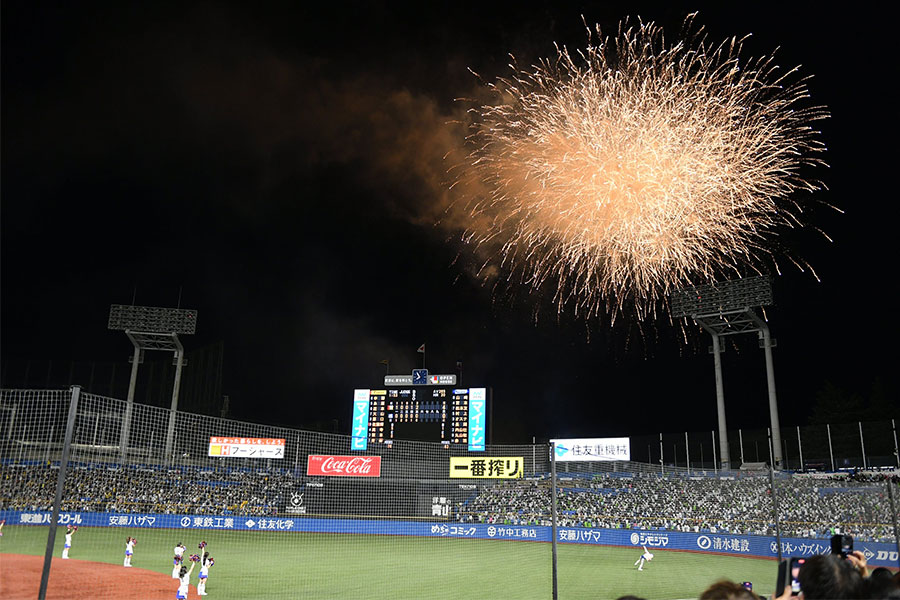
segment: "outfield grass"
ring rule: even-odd
[[[138,542],[132,562],[135,567],[171,574],[173,546],[183,541],[189,554],[197,551],[197,543],[204,538],[216,563],[210,573],[207,589],[212,600],[291,599],[295,598],[386,599],[442,598],[487,599],[497,598],[552,599],[551,544],[544,543],[388,536],[226,531],[140,530],[121,528],[80,528],[73,540],[70,558],[121,564],[127,535],[137,536]],[[639,573],[633,565],[642,550],[584,545],[558,545],[558,595],[561,600],[617,598],[628,593],[651,599],[695,598],[715,580],[752,581],[756,592],[772,594],[777,570],[775,561],[668,551],[654,551],[655,558]],[[46,546],[47,528],[8,525],[0,542],[0,553],[43,555]],[[61,556],[65,528],[58,529],[54,556]],[[98,590],[108,583],[98,581]],[[197,581],[195,568],[191,583]]]

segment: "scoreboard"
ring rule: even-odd
[[[351,449],[364,450],[369,443],[391,444],[395,439],[440,442],[446,446],[460,444],[476,451],[484,449],[487,406],[486,388],[458,388],[450,386],[429,386],[423,385],[381,389],[354,390],[354,402]]]

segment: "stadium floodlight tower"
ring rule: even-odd
[[[672,293],[670,297],[670,310],[674,318],[690,317],[712,336],[716,383],[720,452],[723,469],[731,468],[725,417],[721,359],[722,347],[719,340],[722,336],[756,332],[765,353],[774,464],[775,468],[781,468],[782,462],[781,439],[774,376],[774,366],[772,352],[775,342],[771,337],[767,322],[754,312],[754,307],[763,307],[773,304],[771,280],[767,277],[752,277],[681,289]]]
[[[171,455],[182,368],[185,363],[183,347],[177,335],[195,334],[197,311],[188,309],[150,307],[113,304],[110,310],[108,329],[124,331],[134,346],[133,360],[125,414],[120,431],[120,441],[119,446],[120,458],[124,461],[127,450],[132,416],[133,401],[136,385],[138,368],[145,350],[173,351],[176,368],[164,455],[167,461]]]

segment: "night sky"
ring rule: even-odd
[[[463,385],[494,388],[494,442],[517,443],[538,439],[706,430],[716,428],[714,372],[708,337],[689,326],[686,340],[665,316],[639,324],[627,316],[588,322],[567,312],[557,317],[546,298],[496,293],[471,275],[479,257],[461,241],[460,223],[449,207],[447,154],[463,147],[457,120],[480,85],[470,68],[487,80],[507,74],[510,51],[522,65],[554,54],[553,41],[574,49],[586,45],[583,17],[614,34],[619,19],[632,15],[659,22],[674,39],[686,14],[695,10],[712,41],[749,34],[745,55],[775,54],[783,67],[802,65],[814,103],[826,105],[833,116],[820,124],[830,167],[812,173],[829,187],[814,198],[845,212],[813,206],[806,218],[835,241],[805,231],[788,233],[777,241],[812,264],[821,280],[788,266],[775,280],[776,305],[766,310],[776,340],[775,373],[783,427],[807,424],[816,396],[829,385],[866,399],[877,389],[896,398],[898,375],[892,284],[896,234],[894,95],[886,89],[896,78],[893,20],[886,14],[850,14],[819,2],[661,7],[640,2],[450,3],[278,3],[56,3],[27,1],[2,3],[2,353],[3,361],[126,361],[132,349],[125,335],[105,329],[110,303],[198,309],[198,334],[181,338],[188,350],[219,342],[224,345],[223,393],[231,397],[231,417],[294,427],[337,420],[339,432],[348,433],[353,388],[379,387],[387,358],[395,375],[422,366],[418,346],[426,343],[426,367],[434,373],[451,373],[463,362]],[[768,423],[764,357],[754,336],[733,337],[723,360],[729,428],[765,427]]]

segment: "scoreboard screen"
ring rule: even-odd
[[[471,449],[483,449],[487,407],[485,388],[459,388],[443,386],[410,386],[377,390],[355,390],[352,449],[364,449],[362,436],[367,443],[391,444],[395,439],[440,442],[446,445],[465,444]]]

